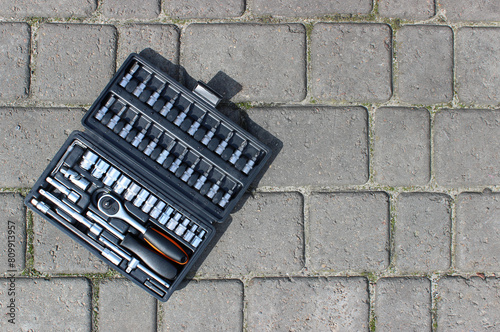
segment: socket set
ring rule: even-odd
[[[167,301],[215,235],[215,224],[225,221],[251,183],[270,157],[270,149],[215,109],[221,97],[200,82],[192,92],[136,54],[131,54],[83,118],[82,122],[87,131],[72,133],[27,196],[25,203],[36,212],[48,220],[111,266],[161,301]]]

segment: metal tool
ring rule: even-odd
[[[151,125],[151,122],[149,122],[134,138],[131,143],[132,146],[137,147],[142,141],[146,134],[148,130]]]
[[[182,223],[177,226],[175,230],[175,234],[179,235],[177,236],[182,236],[185,232],[186,231],[188,226],[191,221],[190,219],[186,218],[185,218]]]
[[[130,179],[124,175],[121,175],[121,176],[116,183],[113,189],[114,192],[120,195],[121,194],[122,194],[124,190],[128,187],[131,182],[131,179]]]
[[[114,96],[111,96],[108,100],[105,105],[101,107],[95,115],[95,119],[99,121],[101,121],[104,116],[108,111],[115,101],[116,100]]]
[[[193,136],[199,128],[201,124],[207,113],[206,112],[201,116],[194,122],[192,124],[188,130],[187,133],[191,136]]]
[[[218,203],[219,206],[223,208],[225,207],[231,198],[232,195],[235,188],[236,188],[237,184],[235,184],[230,190],[226,192],[226,193]]]
[[[163,132],[162,131],[159,135],[149,142],[149,143],[143,151],[144,154],[148,156],[150,156],[156,147],[159,141],[163,134]]]
[[[90,185],[90,181],[89,181],[81,176],[80,174],[75,171],[71,169],[62,168],[61,167],[60,172],[74,184],[78,187],[83,190],[87,190],[87,189]]]
[[[157,203],[153,208],[149,214],[151,218],[156,219],[160,216],[160,214],[165,206],[166,206],[166,203],[160,200]]]
[[[163,90],[164,90],[167,84],[165,81],[149,98],[146,103],[150,106],[152,106],[155,104]]]
[[[119,200],[110,194],[103,194],[98,200],[97,204],[99,210],[107,216],[120,219],[126,222],[139,231],[146,242],[157,252],[167,258],[179,264],[186,264],[188,260],[187,254],[171,239],[164,234],[152,228],[146,228],[127,213]]]
[[[246,174],[248,174],[251,170],[255,164],[255,163],[257,159],[260,154],[260,152],[257,152],[252,158],[248,160],[245,166],[243,167],[242,172]]]
[[[83,156],[81,161],[80,163],[80,167],[85,170],[90,170],[90,169],[95,163],[98,159],[99,158],[98,155],[89,150],[87,150]]]
[[[223,141],[221,141],[215,150],[215,153],[221,155],[223,151],[224,151],[227,146],[229,141],[232,137],[234,134],[235,133],[231,131],[226,137]]]
[[[207,132],[204,136],[201,141],[202,144],[206,145],[210,142],[214,135],[218,127],[220,126],[221,122],[218,122],[215,126],[211,128],[211,130]]]
[[[213,167],[211,164],[208,169],[200,176],[194,186],[195,189],[200,190],[201,188],[205,183],[209,174]]]
[[[166,210],[162,213],[158,219],[158,222],[163,225],[165,225],[168,220],[169,220],[170,216],[174,211],[174,209],[170,206],[168,206]]]
[[[166,116],[170,111],[178,98],[180,94],[181,93],[178,93],[168,101],[169,102],[165,104],[159,112],[163,117],[167,117]]]
[[[179,126],[182,124],[193,105],[193,103],[192,102],[189,106],[184,109],[184,111],[180,112],[174,121],[174,125]]]
[[[140,83],[135,89],[132,94],[137,97],[139,97],[142,93],[146,87],[147,83],[152,79],[153,75],[151,74],[149,74],[145,79],[145,80]]]
[[[80,199],[80,195],[74,191],[68,188],[58,181],[50,177],[46,177],[46,181],[66,196],[71,202],[75,203]]]
[[[134,183],[132,183],[127,189],[124,195],[124,199],[128,201],[130,201],[138,194],[141,189],[141,188],[138,184]]]
[[[234,165],[239,159],[243,151],[246,147],[248,143],[247,140],[244,140],[240,145],[237,150],[235,150],[229,159],[229,162]]]
[[[151,195],[150,195],[146,201],[145,201],[143,206],[141,210],[146,213],[149,213],[158,199],[155,196]]]
[[[205,230],[202,230],[199,234],[195,236],[193,240],[190,242],[193,247],[197,248],[202,241],[204,236],[205,236],[206,232]]]
[[[150,194],[146,189],[142,188],[138,194],[137,195],[133,203],[134,206],[139,207],[143,204]]]
[[[131,120],[131,121],[122,128],[118,135],[122,138],[125,139],[133,127],[133,126],[138,119],[139,118],[139,114],[136,114]]]
[[[181,179],[183,182],[187,182],[192,175],[196,166],[199,162],[200,161],[200,157],[198,157],[195,161],[190,167],[186,169],[181,177]]]
[[[156,160],[156,162],[160,164],[160,165],[163,164],[166,159],[170,153],[170,152],[177,142],[174,140],[172,140],[168,145],[160,154]]]
[[[175,173],[179,167],[185,157],[189,151],[186,147],[185,147],[183,152],[176,158],[174,162],[170,165],[169,170],[173,173]]]
[[[124,105],[117,114],[114,115],[110,120],[106,126],[110,129],[113,130],[117,124],[120,120],[125,111],[129,108],[128,107],[127,105]]]
[[[222,182],[225,177],[225,175],[223,175],[217,182],[213,184],[207,193],[206,196],[210,198],[211,199],[215,196],[218,191],[220,187],[221,182]]]
[[[127,74],[123,77],[119,84],[121,87],[125,88],[128,84],[137,70],[140,68],[139,64],[136,62],[131,68]]]
[[[190,242],[193,238],[195,235],[195,233],[194,233],[198,227],[196,224],[193,224],[190,229],[187,230],[183,237],[184,240],[188,242]]]
[[[169,221],[166,226],[166,227],[171,230],[174,230],[178,224],[180,219],[181,219],[182,215],[181,213],[177,212],[172,218],[171,217]]]
[[[103,180],[103,184],[108,186],[111,187],[121,174],[121,172],[117,169],[113,167],[110,167],[106,174],[106,175]]]
[[[102,159],[99,159],[94,168],[91,174],[94,177],[98,179],[100,179],[110,166],[107,162]]]

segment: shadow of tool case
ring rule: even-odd
[[[131,54],[83,118],[84,132],[73,132],[26,197],[26,205],[55,225],[112,267],[160,300],[167,301],[215,235],[214,223],[225,221],[250,184],[270,157],[271,150],[215,109],[221,97],[200,82],[192,92],[136,54]]]

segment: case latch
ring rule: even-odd
[[[222,96],[209,87],[204,83],[200,81],[198,81],[198,83],[192,92],[201,98],[214,107],[215,107],[219,104],[222,99]]]

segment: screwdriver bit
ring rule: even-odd
[[[131,68],[128,73],[124,76],[119,84],[121,87],[125,88],[128,84],[132,78],[135,73],[139,68],[140,67],[138,63],[136,62]]]

